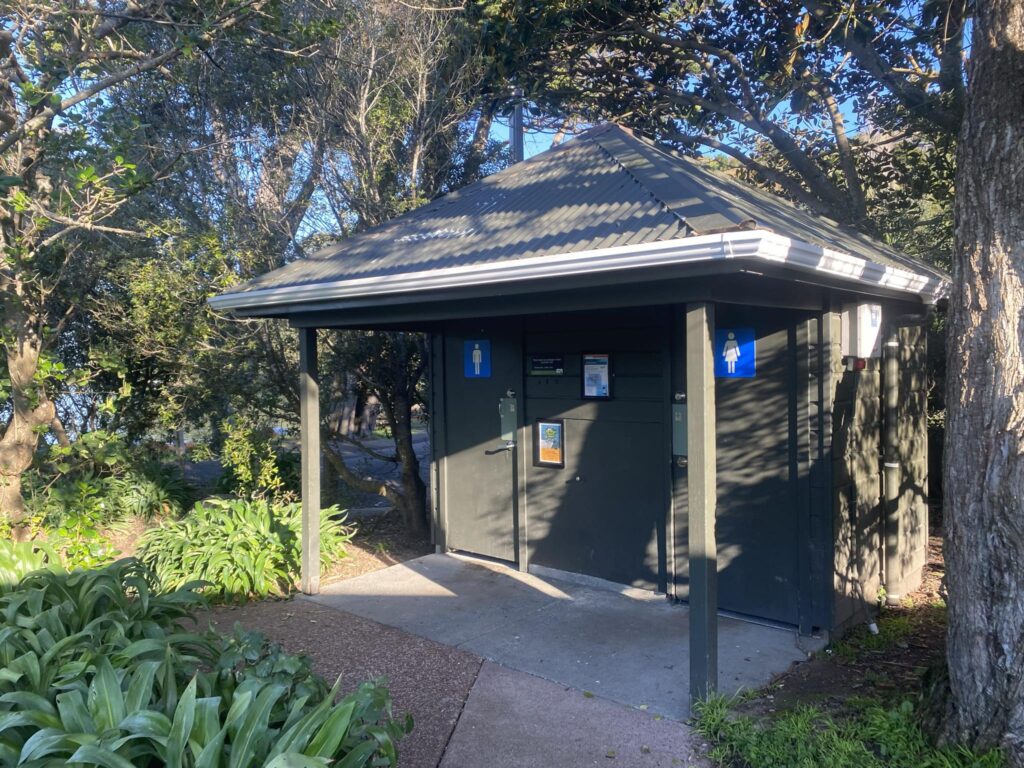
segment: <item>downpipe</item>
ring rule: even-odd
[[[884,413],[883,452],[884,529],[884,565],[883,582],[885,587],[886,603],[897,604],[903,598],[899,591],[901,585],[900,540],[899,489],[901,473],[898,449],[899,345],[895,328],[888,333],[883,346],[883,391]]]

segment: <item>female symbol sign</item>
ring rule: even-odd
[[[716,378],[753,378],[756,374],[756,358],[755,333],[753,328],[733,328],[716,330],[715,335],[715,359],[714,370]]]

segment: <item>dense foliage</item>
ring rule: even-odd
[[[46,569],[59,570],[61,563],[58,553],[49,545],[45,543],[29,541],[21,542],[5,539],[0,539],[0,589],[16,584],[24,577],[34,571]]]
[[[338,686],[331,690],[311,672],[307,659],[288,655],[256,635],[238,632],[230,639],[211,632],[186,631],[183,622],[192,618],[201,599],[192,588],[157,594],[154,574],[137,561],[122,561],[103,570],[36,574],[0,594],[0,763],[7,765],[57,766],[70,763],[121,768],[159,764],[174,766],[344,766],[395,765],[395,740],[406,730],[392,719],[388,693],[382,686],[369,684],[335,702]]]
[[[168,587],[180,587],[197,579],[209,583],[208,592],[221,599],[238,600],[291,592],[299,573],[301,558],[301,505],[295,503],[275,504],[263,499],[210,499],[198,504],[180,520],[166,520],[158,527],[148,530],[140,541],[139,556]],[[345,555],[345,545],[353,534],[338,509],[332,506],[322,510],[320,532],[321,564],[325,570]]]

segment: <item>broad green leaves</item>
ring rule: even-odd
[[[394,766],[396,757],[395,740],[407,730],[392,720],[387,690],[368,683],[338,701],[338,686],[331,690],[311,672],[307,659],[286,654],[259,636],[238,630],[230,637],[182,632],[181,621],[191,618],[199,599],[191,588],[171,593],[155,593],[153,575],[136,561],[124,561],[102,571],[34,575],[0,594],[0,764],[40,766],[70,763],[117,768],[161,764],[176,768],[242,768],[319,765]]]

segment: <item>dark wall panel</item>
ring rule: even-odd
[[[665,589],[665,523],[667,515],[667,416],[665,372],[668,352],[667,309],[624,310],[528,318],[525,339],[526,365],[531,354],[563,356],[565,363],[564,377],[526,377],[526,414],[529,425],[537,418],[566,418],[566,469],[526,466],[526,516],[531,563],[653,589]],[[585,353],[611,354],[612,400],[605,401],[581,399],[581,356]]]

